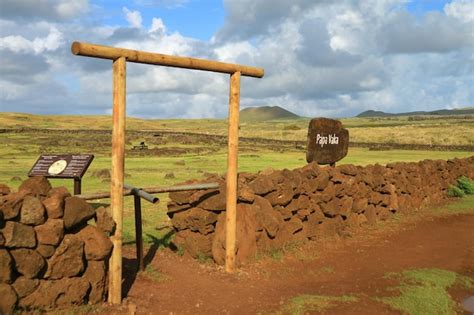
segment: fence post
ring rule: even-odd
[[[228,143],[228,159],[226,185],[226,250],[225,271],[231,273],[235,271],[235,255],[236,233],[236,218],[237,196],[237,179],[238,157],[238,139],[239,117],[240,93],[240,82],[241,72],[236,72],[231,75],[230,80],[229,109]]]
[[[112,157],[111,182],[111,205],[112,217],[116,224],[115,234],[111,237],[113,245],[113,249],[109,265],[110,274],[109,279],[109,292],[108,301],[113,304],[121,304],[122,286],[122,239],[123,217],[123,201],[124,171],[124,158],[126,101],[126,61],[125,57],[120,57],[113,61],[113,106]]]
[[[136,235],[135,239],[136,243],[137,268],[138,271],[144,271],[143,245],[142,230],[142,223],[141,202],[141,198],[138,194],[137,189],[134,189],[134,199],[135,221],[135,231]]]

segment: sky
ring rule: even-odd
[[[0,0],[0,111],[42,114],[110,114],[112,106],[112,61],[71,55],[70,46],[75,41],[79,41],[166,54],[210,59],[265,68],[265,76],[261,79],[242,77],[241,92],[241,108],[256,106],[279,106],[305,117],[350,117],[368,109],[397,113],[401,112],[447,108],[460,108],[474,105],[474,0],[338,0],[129,0]],[[127,63],[127,115],[144,118],[225,118],[228,113],[229,75],[206,72]]]

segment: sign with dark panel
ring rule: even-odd
[[[314,118],[309,122],[307,141],[307,150],[306,159],[308,163],[315,161],[319,164],[333,164],[346,156],[348,151],[349,138],[349,134],[348,130],[342,127],[342,123],[337,120],[325,118]]]
[[[40,156],[28,174],[28,176],[44,176],[50,178],[76,178],[74,179],[82,178],[95,156],[91,154],[46,154]]]

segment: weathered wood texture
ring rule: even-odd
[[[128,62],[140,63],[165,66],[191,69],[208,71],[232,74],[238,72],[245,76],[260,78],[264,76],[264,70],[260,68],[246,66],[194,58],[174,56],[140,51],[113,47],[79,42],[73,42],[71,50],[74,55],[78,55],[98,58],[115,60],[120,57],[125,57]]]
[[[238,137],[239,117],[240,95],[240,73],[237,72],[231,75],[230,82],[229,111],[228,140],[228,159],[226,185],[226,259],[225,268],[227,272],[233,272],[235,269],[235,253],[236,231],[236,216],[237,194],[237,179],[238,157]]]
[[[111,186],[111,205],[112,217],[116,224],[115,234],[111,237],[113,245],[113,249],[110,261],[109,294],[109,302],[115,304],[120,304],[121,300],[122,288],[121,284],[122,276],[122,239],[123,217],[123,197],[122,195],[124,183],[124,162],[125,134],[126,80],[126,62],[125,57],[120,57],[113,62],[113,108],[112,155]]]

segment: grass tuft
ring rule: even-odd
[[[474,181],[473,181],[468,178],[464,176],[461,176],[461,177],[457,179],[457,187],[459,187],[465,194],[470,195],[474,195]]]
[[[465,196],[465,194],[463,190],[457,186],[451,185],[448,188],[447,193],[449,197],[454,197],[461,198]]]
[[[378,298],[378,300],[403,313],[424,315],[435,314],[455,314],[459,307],[446,290],[456,284],[466,287],[473,287],[473,280],[468,277],[459,275],[451,271],[439,269],[416,269],[402,272],[401,274],[390,274],[390,277],[402,277],[402,284],[394,289],[399,289],[400,296]]]
[[[340,296],[334,296],[312,295],[300,295],[290,299],[288,304],[283,307],[280,313],[296,315],[305,314],[309,312],[323,312],[327,310],[336,306],[341,303],[346,303],[357,302],[358,300],[356,297],[348,295]]]

